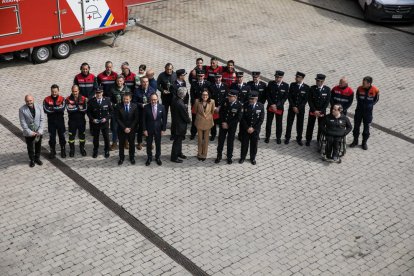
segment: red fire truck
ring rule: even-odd
[[[91,37],[107,33],[113,33],[116,35],[124,31],[128,23],[128,11],[123,0],[0,0],[0,56],[7,60],[11,59],[15,56],[23,57],[27,57],[34,63],[41,63],[46,62],[50,59],[52,55],[56,58],[61,59],[67,58],[71,53],[73,45],[79,41]]]

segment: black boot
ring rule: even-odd
[[[61,158],[66,158],[66,150],[65,145],[61,145]]]
[[[74,143],[69,143],[70,148],[69,155],[70,157],[74,157],[75,150],[75,146]]]
[[[367,141],[368,140],[363,140],[362,143],[362,149],[364,150],[368,150]]]
[[[54,159],[56,155],[56,151],[55,146],[50,146],[50,150],[49,159]]]
[[[87,154],[85,150],[85,142],[80,142],[80,152],[82,156],[86,156]]]
[[[351,148],[352,148],[358,145],[358,138],[354,138],[353,142],[349,145]]]

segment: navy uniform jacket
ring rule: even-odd
[[[190,94],[191,100],[190,98],[191,104],[192,107],[195,103],[196,99],[201,99],[201,95],[205,88],[209,89],[208,88],[210,87],[211,83],[207,81],[203,81],[202,83],[196,82],[191,85]]]
[[[295,82],[294,82],[290,84],[289,90],[288,99],[290,106],[290,108],[297,107],[300,111],[304,112],[306,104],[308,100],[309,87],[308,85],[304,83],[300,86]]]
[[[144,108],[143,115],[143,130],[148,132],[151,133],[161,134],[161,131],[165,131],[166,129],[167,120],[165,110],[163,105],[157,103],[157,115],[155,120],[152,111],[152,106],[151,104],[147,104]]]
[[[96,97],[93,97],[89,102],[87,109],[87,114],[90,120],[93,121],[94,119],[101,120],[104,118],[106,119],[106,123],[92,124],[103,128],[108,127],[108,123],[111,116],[113,110],[111,102],[109,98],[105,97],[102,98],[102,101],[100,105]]]
[[[248,101],[250,92],[251,91],[250,86],[245,83],[242,83],[241,86],[237,83],[233,83],[230,88],[238,91],[238,100],[243,104]]]
[[[220,83],[220,84],[221,85],[217,86],[216,82],[209,87],[209,91],[212,99],[214,99],[216,108],[217,107],[221,107],[224,103],[227,97],[228,88],[224,83]]]
[[[262,122],[263,124],[264,118],[264,106],[261,102],[257,102],[253,108],[251,107],[249,103],[245,103],[243,107],[243,113],[242,118],[240,124],[240,128],[246,131],[248,128],[253,127],[257,133],[260,133]]]
[[[128,113],[126,112],[124,104],[122,104],[118,105],[116,116],[115,116],[118,123],[118,131],[120,131],[124,132],[125,128],[132,128],[131,133],[135,133],[135,131],[133,131],[137,128],[138,118],[138,108],[136,104],[130,102],[129,107],[129,111]]]
[[[222,123],[224,122],[228,124],[229,129],[232,128],[236,129],[238,124],[240,121],[243,115],[242,110],[243,107],[241,103],[237,100],[233,103],[233,105],[227,100],[225,100],[225,101],[221,107],[219,113],[220,118]]]
[[[267,86],[265,82],[261,81],[260,80],[256,86],[256,83],[254,81],[250,81],[246,84],[250,86],[251,91],[256,91],[259,93],[258,100],[260,102],[263,104],[265,103],[267,98],[266,97],[266,90]]]
[[[277,109],[282,110],[284,110],[284,105],[286,101],[288,98],[289,89],[289,85],[285,82],[281,82],[280,86],[278,86],[276,81],[271,81],[268,83],[266,95],[268,103],[268,107],[270,107],[270,105],[276,105]]]
[[[308,97],[308,101],[310,109],[310,113],[312,113],[316,111],[316,110],[320,111],[325,114],[326,113],[326,109],[330,103],[331,89],[327,86],[324,85],[320,90],[317,85],[313,85],[310,89]]]

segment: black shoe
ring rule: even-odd
[[[172,141],[176,138],[174,136],[170,136],[170,141]]]
[[[110,154],[109,151],[106,151],[104,154],[105,159],[106,158],[109,158]]]
[[[66,158],[66,151],[65,146],[61,146],[61,158]]]
[[[162,161],[158,158],[157,160],[156,158],[156,162],[158,166],[161,166],[162,165]]]
[[[93,158],[97,158],[98,154],[99,153],[94,151],[92,156]]]
[[[364,150],[368,150],[368,148],[367,143],[363,143],[362,146],[363,151]]]
[[[152,160],[149,158],[148,158],[145,164],[147,166],[149,166],[151,164]]]
[[[215,136],[211,136],[210,139],[210,141],[214,141],[215,140]]]
[[[119,159],[118,164],[118,165],[122,165],[124,161],[123,159]]]
[[[44,164],[43,163],[40,159],[35,159],[34,161],[36,164],[40,166]]]
[[[359,140],[355,139],[353,141],[349,146],[352,148],[358,145],[358,141]]]
[[[171,158],[171,162],[179,163],[183,163],[183,160],[179,159],[173,160]]]
[[[30,167],[34,167],[35,165],[35,163],[32,159],[29,164]]]
[[[311,142],[310,141],[306,141],[306,146],[308,146],[309,147]]]
[[[281,144],[281,139],[277,139],[276,142],[277,144]]]
[[[303,144],[302,140],[297,140],[297,144],[300,146],[303,146]]]
[[[187,156],[186,156],[182,154],[178,156],[179,158],[183,159],[187,159]]]
[[[267,143],[269,143],[270,139],[269,138],[265,138],[264,142]]]
[[[130,161],[130,162],[133,166],[136,162],[134,158],[131,158]]]
[[[220,162],[222,158],[221,157],[217,157],[215,160],[216,165],[217,164],[220,163]]]
[[[70,157],[74,157],[74,153],[76,153],[74,151],[70,150],[69,155]]]
[[[49,155],[49,159],[54,159],[56,155],[56,150],[52,148]]]
[[[207,159],[205,158],[201,158],[201,162],[202,160],[203,162]]]
[[[285,143],[286,145],[289,144],[290,140],[289,139],[285,139],[284,145]]]
[[[246,159],[242,158],[239,160],[239,164],[243,164],[245,160]]]
[[[203,158],[197,157],[198,161],[201,161],[202,159]]]
[[[251,164],[254,165],[256,165],[256,160],[251,160]]]
[[[195,139],[195,135],[191,135],[190,138],[190,140],[194,140]]]
[[[227,164],[229,164],[229,165],[233,163],[232,159],[227,159]]]

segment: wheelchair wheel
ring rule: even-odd
[[[346,146],[347,148],[346,141],[346,137],[347,136],[343,137],[341,143],[339,151],[339,156],[342,157],[346,154]]]

